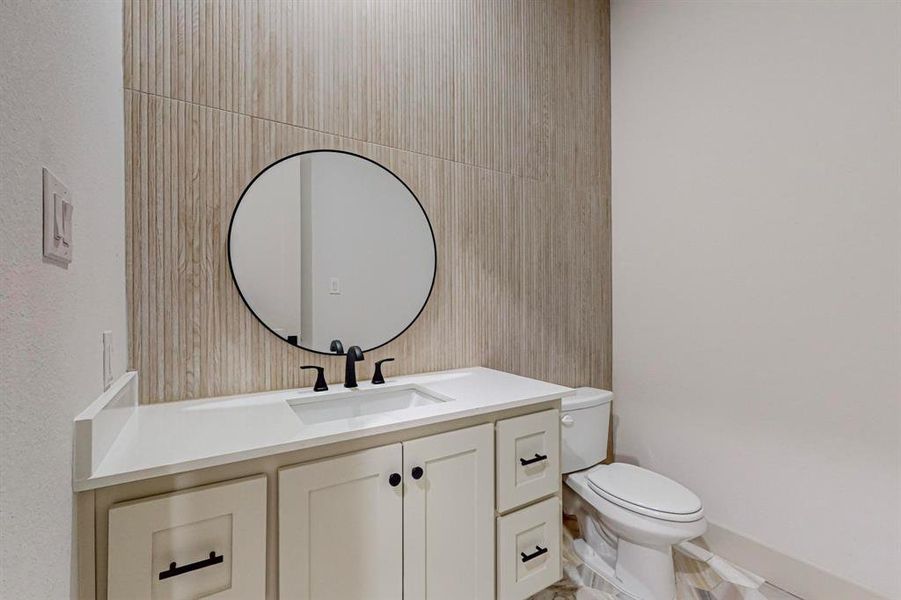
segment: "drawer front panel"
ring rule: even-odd
[[[112,600],[120,599],[177,600],[203,597],[221,600],[265,596],[266,550],[266,476],[253,477],[114,505],[109,512],[108,597]]]
[[[559,499],[554,497],[499,518],[497,526],[498,554],[497,559],[499,600],[523,600],[556,582],[561,578],[560,529],[562,515]]]
[[[557,492],[560,486],[560,430],[559,411],[555,409],[505,420],[497,422],[496,439],[497,463],[497,510],[502,513]]]

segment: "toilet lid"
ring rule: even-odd
[[[702,510],[701,501],[694,493],[678,483],[662,475],[636,466],[623,463],[614,463],[609,465],[599,465],[587,473],[587,479],[590,487],[596,492],[614,503],[629,509],[639,508],[644,510],[639,512],[651,511],[665,515],[692,515]]]
[[[562,411],[569,411],[590,408],[611,402],[613,398],[613,394],[611,391],[587,387],[575,388],[575,394],[561,399],[561,407]]]

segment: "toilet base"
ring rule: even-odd
[[[586,566],[615,586],[638,600],[674,600],[676,592],[675,572],[672,545],[703,534],[707,522],[703,520],[686,523],[663,522],[629,513],[600,499],[596,499],[607,512],[606,516],[595,506],[586,500],[579,492],[590,493],[581,483],[581,478],[570,476],[563,494],[564,513],[576,516],[579,524],[579,539],[574,540],[574,549]],[[625,533],[630,533],[631,539],[626,539]]]
[[[620,538],[617,545],[617,555],[615,572],[617,577],[631,594],[650,600],[674,600],[676,592],[675,573],[671,546],[659,547],[651,547],[639,545]]]
[[[627,546],[625,554],[617,554],[613,565],[608,557],[598,553],[595,547],[591,546],[583,539],[576,539],[573,543],[573,550],[585,566],[614,587],[635,600],[674,600],[676,596],[675,574],[671,549],[650,549],[620,540],[620,544]],[[665,557],[669,557],[669,563],[662,562]],[[653,553],[649,557],[646,550]]]

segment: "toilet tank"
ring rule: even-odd
[[[562,473],[568,473],[584,469],[598,464],[607,458],[608,438],[611,404],[614,394],[610,391],[587,387],[577,388],[575,396],[562,399],[561,418]]]

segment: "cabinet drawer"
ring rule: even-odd
[[[108,573],[108,599],[113,600],[176,600],[202,598],[222,599],[265,598],[266,551],[266,500],[267,484],[265,474],[253,477],[113,505],[109,512]]]
[[[560,527],[562,517],[559,499],[555,496],[539,503],[499,518],[497,526],[498,554],[497,560],[498,578],[498,600],[522,600],[552,584],[561,578]]]
[[[496,438],[497,510],[502,513],[557,492],[560,486],[560,430],[559,411],[554,409],[497,422]]]

